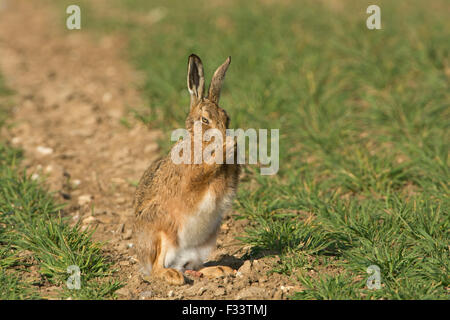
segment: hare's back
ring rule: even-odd
[[[134,203],[134,207],[136,214],[137,214],[143,203],[150,197],[152,197],[152,193],[156,192],[155,183],[155,178],[158,174],[165,160],[166,159],[162,158],[152,163],[146,170],[143,174],[138,184],[135,195]]]

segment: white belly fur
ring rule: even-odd
[[[224,213],[231,205],[234,194],[234,191],[230,191],[228,194],[224,195],[219,202],[214,193],[208,190],[199,205],[196,212],[187,218],[182,229],[178,232],[178,248],[174,248],[168,251],[165,260],[165,267],[171,267],[183,271],[186,269],[197,269],[205,262],[215,245],[215,238],[211,239],[214,241],[208,241],[219,227]]]

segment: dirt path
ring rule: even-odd
[[[122,117],[126,116],[126,108],[142,106],[136,87],[136,75],[123,58],[126,42],[119,37],[104,37],[96,41],[83,31],[68,31],[59,23],[61,14],[42,3],[25,0],[4,1],[0,14],[0,68],[9,86],[16,91],[16,106],[12,120],[16,125],[7,133],[14,144],[25,150],[25,165],[30,173],[34,173],[36,178],[46,176],[51,189],[68,205],[65,212],[73,217],[73,221],[81,220],[82,224],[97,226],[96,239],[107,241],[106,250],[116,262],[117,274],[127,285],[118,291],[119,297],[125,299],[195,299],[284,298],[289,291],[288,280],[276,274],[269,277],[265,274],[273,257],[244,262],[241,258],[246,251],[235,239],[235,234],[241,230],[246,221],[236,222],[229,217],[225,219],[212,260],[240,269],[237,277],[216,280],[196,279],[181,287],[171,286],[157,281],[150,283],[143,282],[137,270],[131,230],[133,196],[136,183],[147,166],[159,156],[156,140],[161,133],[149,129],[131,119],[131,130],[121,123]]]

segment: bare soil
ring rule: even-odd
[[[64,13],[41,1],[16,0],[3,2],[0,11],[0,69],[9,87],[15,91],[15,105],[11,121],[12,127],[1,134],[25,152],[24,166],[37,180],[43,177],[60,202],[68,203],[63,213],[71,216],[73,223],[80,221],[84,226],[96,226],[95,240],[106,241],[105,252],[110,256],[118,270],[114,275],[124,282],[125,286],[117,292],[119,299],[283,299],[300,288],[288,285],[296,282],[279,274],[267,274],[278,258],[266,256],[259,259],[243,260],[249,250],[236,239],[248,222],[244,220],[234,220],[231,213],[224,219],[216,249],[207,265],[223,264],[240,270],[235,277],[215,279],[192,278],[184,286],[173,286],[157,280],[146,283],[138,272],[134,252],[131,225],[134,216],[132,204],[136,183],[149,164],[160,156],[157,140],[162,134],[145,126],[127,114],[128,107],[137,108],[144,106],[137,89],[139,76],[126,61],[126,38],[122,35],[95,38],[84,31],[68,31],[60,19]],[[122,125],[124,118],[131,126]]]

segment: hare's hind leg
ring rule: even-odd
[[[181,285],[185,283],[184,275],[179,271],[175,269],[171,268],[165,268],[164,263],[167,253],[170,248],[171,244],[164,233],[159,233],[156,240],[157,244],[156,253],[156,257],[155,262],[152,269],[152,276],[157,278],[162,279],[171,284],[177,285]]]
[[[155,263],[157,255],[157,249],[158,245],[153,237],[147,232],[135,228],[135,232],[137,237],[136,242],[136,252],[137,256],[140,266],[140,270],[143,274],[145,278],[150,276],[152,271],[153,266]]]
[[[164,268],[164,261],[169,247],[169,243],[166,236],[162,233],[154,234],[143,231],[139,231],[137,239],[137,255],[141,266],[141,270],[143,274],[143,279],[150,282],[152,277],[162,279],[171,284],[180,285],[184,283],[184,278],[180,271],[170,268]]]

